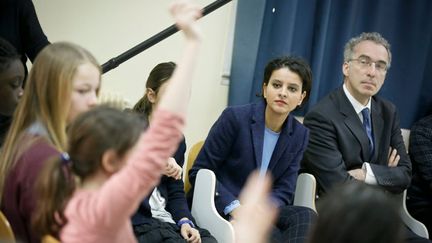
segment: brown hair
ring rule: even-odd
[[[143,121],[135,114],[122,112],[116,109],[105,106],[99,106],[78,116],[68,129],[69,141],[69,152],[68,156],[63,155],[48,162],[39,177],[36,186],[38,195],[37,210],[34,215],[33,220],[33,224],[35,231],[42,235],[48,234],[57,235],[61,228],[67,221],[63,213],[68,201],[76,188],[76,179],[81,181],[92,175],[100,169],[102,157],[107,150],[113,149],[119,157],[124,156],[136,143],[143,129]]]
[[[163,62],[165,63],[160,63],[154,67],[150,73],[146,83],[146,87],[151,89],[157,94],[160,87],[170,79],[177,65],[173,62]],[[148,100],[147,95],[147,91],[142,98],[134,105],[133,109],[134,111],[147,116],[151,114],[152,110],[152,103]]]

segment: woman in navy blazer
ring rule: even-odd
[[[284,57],[275,59],[268,63],[265,69],[262,90],[263,101],[256,103],[226,108],[213,126],[189,174],[190,180],[193,186],[198,170],[203,168],[212,170],[216,174],[217,182],[215,200],[217,210],[224,217],[231,220],[236,218],[236,210],[242,206],[238,199],[239,194],[251,172],[258,169],[262,175],[267,173],[271,175],[273,182],[271,197],[280,209],[278,221],[272,235],[272,242],[303,242],[311,222],[315,215],[313,211],[306,208],[292,206],[297,177],[302,157],[308,141],[308,130],[293,117],[290,113],[307,100],[311,89],[312,75],[309,65],[301,59],[294,57]]]

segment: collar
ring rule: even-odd
[[[370,112],[371,110],[371,98],[369,98],[369,100],[366,106],[363,105],[354,98],[347,89],[345,84],[343,84],[343,90],[345,94],[355,110],[355,111],[357,114],[361,113],[361,112],[364,108],[368,108]]]
[[[48,132],[44,125],[41,122],[37,121],[33,123],[27,128],[27,132],[32,135],[35,135],[49,137],[48,134]]]

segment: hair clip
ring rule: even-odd
[[[62,163],[66,165],[67,165],[71,162],[70,157],[68,154],[69,153],[64,152],[60,155]]]

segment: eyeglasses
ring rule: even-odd
[[[360,67],[365,69],[366,68],[371,67],[373,63],[374,65],[376,70],[383,73],[387,71],[388,67],[386,62],[382,61],[372,61],[371,58],[370,58],[366,56],[360,56],[360,57],[356,59],[351,59],[347,61],[356,61],[359,65]]]

